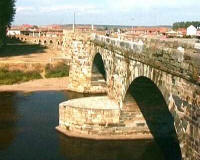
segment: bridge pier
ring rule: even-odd
[[[94,76],[92,72],[92,59],[93,59],[95,54],[94,54],[90,44],[90,42],[85,42],[85,38],[86,39],[90,38],[88,34],[78,34],[69,32],[66,32],[64,37],[68,36],[72,37],[73,41],[66,39],[64,43],[68,43],[65,50],[68,52],[68,56],[71,58],[69,76],[69,82],[67,85],[68,90],[84,93],[106,93],[107,89],[106,82],[102,83],[102,79],[98,79],[94,80]],[[98,74],[96,74],[96,77],[98,77]]]
[[[153,138],[146,124],[145,125],[145,120],[142,116],[141,112],[138,112],[137,105],[135,110],[130,111],[126,110],[122,111],[119,106],[115,101],[111,99],[106,96],[99,96],[101,97],[96,97],[82,98],[71,100],[64,102],[59,105],[59,125],[57,128],[57,130],[69,136],[76,137],[80,137],[90,139],[146,139]]]

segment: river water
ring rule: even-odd
[[[35,92],[31,93],[9,92],[2,92],[0,95],[0,160],[164,160],[161,150],[155,142],[154,140],[140,140],[118,141],[94,141],[67,137],[57,132],[55,128],[58,124],[58,106],[60,102],[70,99],[87,96],[89,95],[79,94],[71,92]]]

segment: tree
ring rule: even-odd
[[[14,16],[16,11],[15,6],[15,0],[0,0],[0,46],[6,45],[6,32],[7,28],[11,26],[11,22],[14,20]]]
[[[186,22],[177,22],[173,24],[173,29],[175,29],[175,30],[179,28],[186,28],[190,26],[191,25],[195,26],[196,28],[199,27],[200,27],[200,21],[188,21]]]

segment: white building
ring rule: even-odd
[[[187,36],[196,36],[197,34],[197,28],[196,28],[192,25],[188,27],[187,30]]]
[[[7,33],[8,36],[20,35],[21,33],[21,31],[19,30],[8,30]]]

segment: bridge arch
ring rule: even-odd
[[[45,39],[43,43],[44,43],[45,46],[47,43],[47,41]]]
[[[156,142],[160,147],[162,151],[165,158],[171,160],[181,160],[181,149],[179,144],[178,137],[174,124],[174,118],[169,109],[164,97],[163,96],[162,92],[152,80],[148,78],[143,76],[139,76],[132,81],[128,87],[125,96],[123,100],[123,110],[130,112],[128,113],[134,112],[137,110],[139,110],[146,123],[147,128],[148,127]],[[140,127],[139,124],[138,127]],[[141,124],[144,125],[146,124]]]
[[[96,53],[93,57],[92,59],[91,70],[91,84],[96,86],[96,85],[100,86],[98,85],[102,86],[101,85],[105,86],[106,84],[107,79],[107,75],[105,67],[105,65],[102,55],[100,53]]]
[[[93,57],[92,64],[92,75],[95,73],[97,73],[101,74],[104,79],[105,81],[106,79],[106,73],[107,75],[105,68],[104,62],[102,57],[100,53],[98,53]]]
[[[53,40],[51,40],[50,39],[49,44],[53,44]]]

